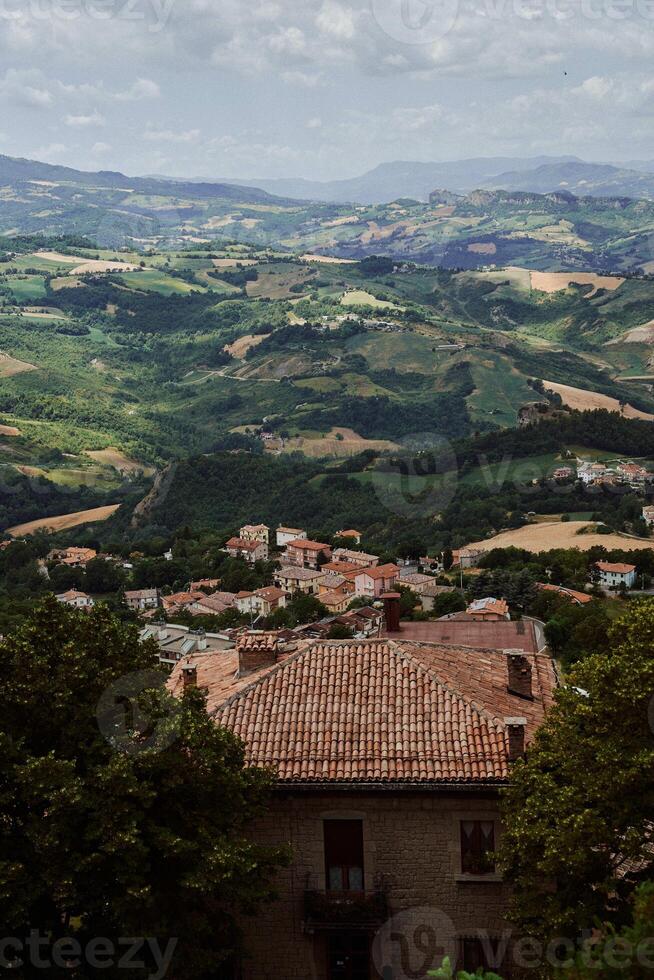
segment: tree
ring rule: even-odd
[[[654,689],[654,600],[634,604],[611,628],[606,647],[583,661],[570,676],[569,683],[558,692],[555,704],[524,761],[517,763],[504,802],[506,829],[502,844],[501,862],[514,888],[514,917],[524,931],[546,938],[556,935],[573,936],[610,916],[618,923],[625,919],[636,882],[651,873],[652,856],[649,846],[654,799],[654,750],[652,696]],[[621,874],[628,859],[639,872]]]
[[[620,930],[610,923],[604,924],[584,949],[578,952],[573,966],[563,972],[564,980],[587,980],[600,977],[604,980],[619,980],[628,976],[630,980],[644,980],[651,977],[654,966],[654,948],[652,940],[654,933],[654,882],[646,882],[639,886],[634,897],[632,921]]]
[[[74,936],[83,943],[94,937],[157,936],[165,946],[168,938],[179,937],[172,973],[179,978],[212,976],[237,946],[236,913],[253,911],[271,895],[270,880],[283,855],[247,840],[246,824],[264,809],[271,780],[266,772],[246,767],[242,742],[208,718],[204,693],[191,688],[180,701],[167,694],[151,646],[139,643],[136,628],[119,624],[101,605],[88,615],[66,608],[49,597],[18,631],[0,644],[3,672],[0,712],[0,919],[13,937],[37,930],[54,938]]]

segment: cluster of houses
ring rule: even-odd
[[[576,476],[585,486],[627,485],[640,490],[654,481],[654,474],[638,464],[630,461],[626,462],[622,461],[610,467],[604,463],[598,462],[583,462],[577,466]],[[570,467],[565,466],[555,471],[553,475],[554,479],[567,479],[575,476],[575,471]]]

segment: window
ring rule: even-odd
[[[494,822],[490,821],[461,821],[461,869],[464,874],[479,875],[492,874],[495,870],[493,855],[495,848]]]
[[[362,892],[364,888],[363,867],[363,826],[361,820],[324,820],[324,835],[326,878],[326,887],[329,892]]]

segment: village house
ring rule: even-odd
[[[503,599],[499,599],[488,597],[475,600],[467,607],[467,613],[475,619],[482,621],[489,621],[510,620],[509,608],[507,602]]]
[[[599,561],[594,566],[599,575],[600,583],[607,588],[618,588],[622,586],[626,587],[627,589],[632,588],[636,580],[636,567],[630,564]]]
[[[551,477],[555,480],[564,480],[569,479],[575,476],[575,471],[571,468],[573,467],[566,466],[560,467],[554,470]]]
[[[235,600],[235,607],[244,615],[262,616],[266,617],[279,608],[285,608],[287,595],[283,589],[274,586],[270,586],[251,592],[242,592],[237,594]]]
[[[226,549],[230,557],[243,559],[249,563],[253,564],[258,561],[264,561],[268,559],[268,546],[264,541],[243,539],[239,537],[234,537],[229,540],[226,545]]]
[[[326,980],[368,980],[406,976],[406,956],[416,952],[415,935],[433,933],[439,940],[420,952],[420,977],[437,968],[447,954],[455,967],[475,972],[482,965],[508,977],[511,966],[511,927],[506,920],[511,892],[493,858],[502,834],[500,798],[511,777],[512,765],[524,755],[553,700],[556,677],[551,657],[411,643],[398,640],[306,641],[291,651],[276,643],[274,635],[241,636],[235,651],[187,656],[174,668],[169,687],[177,697],[196,686],[206,690],[210,715],[245,741],[247,761],[276,770],[276,784],[268,811],[253,824],[250,832],[259,844],[292,845],[292,861],[276,877],[277,901],[263,908],[254,919],[243,921],[245,957],[234,969],[243,980],[267,980],[272,976]]]
[[[326,608],[330,614],[339,614],[347,610],[353,598],[352,595],[342,591],[336,590],[322,593],[318,596],[319,600]]]
[[[587,593],[548,583],[536,583],[536,588],[542,591],[547,591],[556,593],[566,598],[575,605],[582,605],[591,602],[594,598]]]
[[[626,482],[633,486],[640,487],[644,486],[647,480],[651,478],[651,474],[644,468],[632,462],[618,464],[617,469],[618,474]]]
[[[93,599],[87,593],[72,589],[64,593],[57,595],[56,598],[59,603],[67,605],[74,608],[88,610],[92,608],[95,604]]]
[[[258,541],[268,545],[269,543],[269,532],[270,530],[268,526],[262,524],[258,525],[246,525],[240,528],[239,537],[244,540],[251,541]]]
[[[316,594],[319,590],[319,582],[323,575],[322,571],[294,566],[282,567],[274,576],[276,585],[287,593],[292,594],[299,592],[310,594]]]
[[[157,658],[160,664],[166,667],[171,668],[183,658],[192,654],[208,654],[214,652],[223,652],[233,648],[235,643],[222,634],[207,633],[203,630],[194,630],[185,626],[162,623],[153,623],[143,628],[138,635],[142,642],[155,640],[157,647]]]
[[[374,555],[369,554],[344,548],[338,548],[334,550],[332,558],[334,562],[342,562],[352,564],[362,568],[376,566],[379,562],[379,557]]]
[[[336,533],[335,537],[342,540],[350,541],[360,546],[362,536],[362,532],[354,529],[340,530]]]
[[[654,506],[647,506],[643,508],[642,515],[644,520],[648,526],[654,526]]]
[[[85,548],[71,547],[65,549],[52,551],[48,556],[48,560],[72,568],[85,568],[87,563],[97,557],[97,551],[90,548]]]
[[[421,605],[423,611],[428,612],[434,610],[435,601],[438,597],[446,593],[453,593],[457,591],[454,587],[438,585],[433,580],[429,583],[412,587],[412,590],[418,595]]]
[[[141,612],[151,609],[157,609],[160,603],[160,598],[158,589],[141,589],[143,590],[125,591],[125,602],[128,608],[134,611]]]
[[[205,598],[204,592],[187,592],[182,592],[161,596],[161,604],[166,613],[171,613],[178,612],[192,605],[199,600]]]
[[[484,552],[478,549],[465,548],[452,551],[452,567],[456,569],[465,569],[474,567],[479,559],[481,558]]]
[[[316,570],[331,559],[331,547],[326,544],[305,539],[296,539],[289,542],[286,548],[284,559],[287,564]]]
[[[291,542],[300,539],[307,539],[307,533],[302,529],[279,526],[276,531],[276,543],[278,548],[285,548]]]
[[[297,627],[294,632],[304,638],[317,639],[327,639],[333,626],[343,626],[352,631],[354,639],[367,639],[380,636],[384,623],[384,615],[381,609],[370,606],[365,606],[349,610],[339,615],[327,617],[319,622]]]
[[[418,570],[423,573],[432,573],[436,574],[443,571],[443,567],[442,556],[426,556],[418,558]]]
[[[588,485],[594,483],[595,481],[608,475],[609,471],[604,463],[594,463],[582,462],[577,469],[577,476],[584,484]]]
[[[378,598],[384,593],[392,590],[399,576],[399,566],[392,564],[362,569],[356,576],[354,580],[356,596]]]
[[[197,594],[195,600],[186,608],[194,615],[220,615],[229,609],[235,608],[236,593],[218,591],[208,595],[201,592]]]

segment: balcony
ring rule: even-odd
[[[388,917],[388,905],[385,893],[380,891],[368,893],[358,892],[345,892],[339,893],[312,890],[304,893],[304,925],[307,932],[321,931],[346,927],[350,929],[373,930],[379,927]]]

